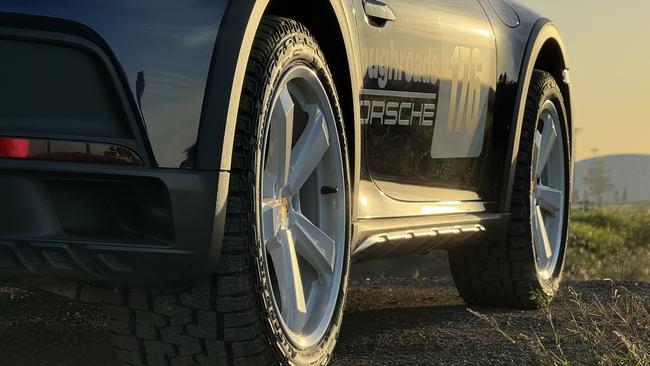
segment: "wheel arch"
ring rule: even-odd
[[[512,194],[519,150],[519,143],[525,111],[525,107],[533,71],[539,69],[550,73],[556,80],[562,92],[567,113],[569,142],[569,150],[573,151],[573,140],[572,136],[573,116],[571,104],[570,75],[569,76],[570,65],[565,45],[558,28],[554,23],[544,18],[537,21],[531,32],[524,56],[520,72],[515,109],[509,141],[508,152],[504,176],[504,183],[500,201],[500,209],[504,212],[510,211],[511,206]]]
[[[570,84],[569,63],[565,48],[561,38],[557,37],[552,37],[545,40],[536,59],[534,69],[542,70],[547,72],[553,76],[557,82],[561,90],[566,105],[569,123],[569,127],[572,127],[571,97],[570,90]]]
[[[352,27],[356,26],[353,18],[349,18],[351,11],[350,1],[340,0],[305,2],[297,0],[231,0],[227,7],[215,46],[212,64],[203,109],[197,145],[196,169],[201,170],[214,170],[229,171],[232,163],[234,134],[244,77],[254,38],[262,17],[268,14],[289,17],[302,23],[314,34],[325,54],[336,84],[344,114],[351,155],[356,147],[355,139],[359,134],[359,127],[354,121],[358,120],[358,98],[354,97],[357,83],[355,73],[358,56],[354,50],[357,43]],[[351,170],[356,165],[351,161]]]
[[[360,88],[355,78],[358,60],[357,43],[352,27],[356,27],[354,20],[346,18],[352,9],[346,9],[350,1],[333,0],[329,1],[271,0],[266,11],[267,14],[291,18],[303,24],[313,34],[324,54],[336,86],[343,117],[348,150],[350,154],[350,173],[353,178],[356,171],[355,157],[360,156],[354,151],[361,143],[355,139],[360,135],[360,126],[354,122],[359,120],[360,107],[357,92]],[[352,185],[357,180],[352,180]]]

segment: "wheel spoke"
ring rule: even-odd
[[[557,140],[558,135],[553,118],[549,115],[546,116],[544,125],[539,153],[539,159],[537,169],[538,176],[540,176],[544,170],[548,162],[554,146]]]
[[[317,305],[318,299],[318,293],[320,289],[317,287],[319,286],[318,281],[313,281],[311,284],[309,291],[309,295],[306,302],[307,309],[307,313],[312,315],[314,310]]]
[[[538,166],[541,146],[542,140],[542,134],[536,130],[534,136],[532,155],[532,171],[536,180],[541,174],[540,167]]]
[[[265,176],[274,177],[276,189],[286,186],[288,179],[291,155],[291,149],[293,129],[294,111],[294,104],[286,86],[280,92],[272,113],[270,126],[268,146],[268,153],[265,170]]]
[[[276,191],[274,188],[276,181],[276,177],[274,172],[271,172],[271,168],[267,162],[265,171],[263,172],[262,195],[262,199],[266,201],[273,200],[276,198]]]
[[[266,244],[274,266],[279,288],[281,301],[281,310],[282,316],[288,326],[292,329],[302,329],[306,319],[307,310],[301,274],[296,253],[295,245],[292,233],[287,230],[283,230],[278,233],[277,238],[272,239]]]
[[[555,214],[559,212],[562,206],[563,202],[563,192],[560,190],[541,185],[536,188],[537,191],[536,194],[538,202],[541,208],[551,213]]]
[[[537,251],[537,255],[538,257],[547,259],[552,257],[553,252],[551,246],[548,236],[547,230],[542,213],[540,206],[536,206],[536,210],[534,214],[535,226],[535,244]]]
[[[275,201],[268,200],[264,200],[262,204],[262,219],[263,235],[265,239],[272,238],[276,236],[278,232],[280,224],[277,219],[278,215],[278,208],[275,204]]]
[[[335,241],[314,224],[301,214],[294,211],[291,216],[292,228],[296,236],[296,245],[298,253],[314,267],[318,273],[320,278],[325,278],[333,272],[335,257]]]
[[[316,106],[311,105],[305,108],[309,115],[309,121],[303,133],[296,144],[291,154],[291,170],[289,178],[288,188],[290,192],[295,193],[301,188],[323,158],[329,146],[329,141],[328,130],[325,118],[321,110]]]

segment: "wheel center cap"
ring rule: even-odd
[[[279,213],[281,226],[286,229],[288,226],[289,200],[285,197],[281,197],[278,202],[279,204]]]

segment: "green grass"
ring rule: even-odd
[[[626,205],[624,206],[607,206],[602,208],[590,210],[575,209],[572,214],[569,238],[569,248],[567,254],[567,262],[569,269],[578,279],[609,278],[620,280],[650,281],[650,211],[647,205]]]

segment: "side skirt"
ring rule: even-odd
[[[417,254],[423,254],[436,249],[448,249],[462,245],[480,245],[487,242],[501,239],[505,234],[510,217],[509,213],[481,213],[479,214],[463,214],[406,218],[374,219],[360,220],[353,224],[354,236],[353,262],[361,262],[381,258]]]

